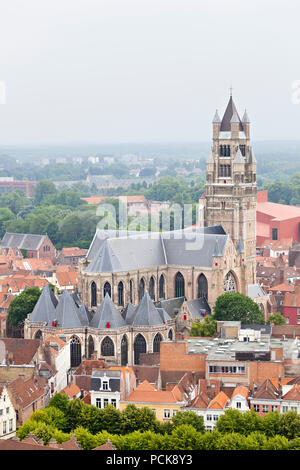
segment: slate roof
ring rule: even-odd
[[[92,260],[86,270],[88,272],[116,272],[127,271],[164,265],[199,266],[208,267],[212,266],[212,260],[213,256],[222,256],[224,252],[225,247],[228,237],[221,226],[212,227],[198,228],[193,230],[189,229],[181,230],[170,232],[131,232],[128,237],[122,237],[121,231],[117,237],[111,238],[103,231],[98,230],[91,245],[87,258]]]
[[[185,299],[185,297],[180,297],[176,298],[161,300],[157,305],[158,308],[163,308],[168,314],[171,318],[175,317],[179,311]]]
[[[56,318],[56,313],[55,309],[57,305],[58,301],[49,285],[50,284],[46,284],[30,316],[30,321],[35,322],[46,322],[48,325],[52,325],[52,321]]]
[[[231,120],[234,114],[236,113],[236,118],[239,123],[239,130],[242,131],[244,130],[243,127],[242,123],[238,114],[236,107],[232,98],[232,96],[231,95],[221,122],[220,131],[230,131],[231,129]]]
[[[84,314],[76,304],[72,296],[65,290],[59,297],[58,302],[55,313],[56,313],[56,318],[61,328],[75,327],[79,327],[87,325],[88,321]]]
[[[160,325],[171,319],[167,312],[162,309],[157,309],[154,304],[148,292],[146,292],[143,297],[141,301],[131,316],[127,320],[129,324],[136,326]]]
[[[211,314],[211,309],[206,299],[202,297],[202,298],[192,300],[187,302],[187,306],[194,320],[203,318],[206,311],[206,314]]]
[[[248,287],[248,296],[253,299],[254,298],[256,298],[266,296],[266,294],[260,284],[256,283],[257,284],[249,284]]]
[[[124,310],[123,309],[122,315],[125,320],[126,322],[128,317],[129,319],[133,314],[135,310],[136,307],[130,302],[129,302]]]
[[[38,250],[40,246],[45,239],[46,235],[31,234],[27,234],[13,233],[6,232],[0,244],[0,248],[16,248],[30,250]]]
[[[111,328],[118,328],[126,325],[125,321],[115,306],[107,292],[99,307],[93,317],[90,323],[90,326],[96,328],[103,329],[107,329],[107,323],[109,322]]]
[[[101,378],[107,378],[109,381],[109,386],[110,390],[107,391],[108,393],[113,392],[120,392],[120,383],[121,371],[119,370],[106,370],[104,371],[93,371],[93,374],[91,380],[91,386],[90,390],[93,391],[99,391],[101,386]]]

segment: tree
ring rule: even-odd
[[[2,238],[5,232],[5,227],[4,223],[11,220],[15,219],[15,215],[14,214],[9,208],[5,207],[0,207],[0,238]]]
[[[217,330],[217,322],[213,316],[209,315],[204,318],[204,322],[203,323],[200,319],[196,321],[191,325],[191,329],[190,334],[191,336],[208,337],[213,337]]]
[[[175,414],[176,415],[172,417],[172,422],[175,428],[181,425],[189,425],[193,426],[196,430],[197,431],[202,433],[206,430],[205,429],[203,417],[196,414],[195,412],[191,411],[186,411],[184,412],[179,412]]]
[[[35,204],[40,205],[45,197],[50,194],[55,194],[57,191],[55,186],[53,182],[45,180],[40,180],[35,189],[35,193],[34,200]]]
[[[101,420],[102,430],[105,430],[111,432],[112,434],[116,434],[120,432],[121,424],[121,412],[118,410],[112,405],[108,405],[108,406],[104,408],[101,416]]]
[[[68,411],[69,401],[66,395],[61,393],[56,393],[49,401],[46,408],[50,407],[54,407],[63,412],[66,417]]]
[[[297,413],[296,411],[288,411],[288,412],[281,414],[280,413],[279,428],[279,434],[286,437],[288,439],[293,439],[297,437],[300,437],[300,417]]]
[[[136,430],[144,430],[142,431],[151,430],[159,430],[159,424],[155,417],[155,413],[148,407],[138,408],[133,404],[128,404],[126,408],[122,411],[121,416],[121,421],[120,425],[121,431],[124,434],[130,433]]]
[[[286,324],[286,322],[285,317],[279,312],[275,312],[277,313],[271,314],[266,323],[269,324],[273,323],[275,325],[282,325]]]
[[[13,326],[22,327],[27,316],[29,314],[32,312],[41,294],[41,290],[36,287],[32,287],[25,289],[22,293],[17,296],[11,301],[7,318]]]
[[[264,316],[258,305],[250,298],[242,294],[238,293],[232,293],[228,292],[219,296],[216,301],[214,308],[214,317],[216,320],[231,321],[240,321],[244,324],[264,324]]]

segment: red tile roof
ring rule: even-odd
[[[8,384],[8,387],[12,394],[13,398],[19,405],[23,409],[40,398],[46,394],[46,389],[47,381],[43,378],[39,376],[35,376],[27,379],[20,377]]]
[[[15,338],[0,338],[4,341],[6,349],[16,365],[31,364],[35,355],[37,352],[40,345],[40,340],[31,339]]]

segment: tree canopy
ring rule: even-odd
[[[29,287],[22,292],[11,301],[7,318],[13,326],[22,327],[28,314],[30,314],[33,310],[35,305],[39,298],[41,294],[41,290],[36,287]]]
[[[214,316],[215,320],[222,321],[240,321],[244,324],[264,324],[264,314],[256,303],[250,298],[242,294],[238,293],[224,293],[217,298],[214,308]]]

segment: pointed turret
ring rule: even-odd
[[[148,292],[146,292],[143,297],[140,303],[136,309],[134,314],[132,320],[131,324],[135,326],[141,326],[160,325],[164,323],[163,319],[160,313],[154,304]]]
[[[231,120],[234,115],[234,120],[236,120],[239,125],[239,130],[243,132],[243,126],[234,103],[232,96],[231,95],[226,109],[221,122],[220,131],[223,131],[227,132],[231,131]]]
[[[117,309],[111,299],[107,292],[104,298],[96,312],[93,317],[90,323],[90,326],[96,328],[100,329],[104,329],[108,328],[115,329],[126,325],[126,323],[120,312]]]
[[[242,119],[242,123],[245,124],[243,123],[248,123],[249,125],[250,121],[249,117],[246,110],[246,108]]]
[[[257,162],[253,151],[251,146],[250,148],[248,160],[248,163],[255,163]]]
[[[212,124],[220,124],[221,122],[221,120],[218,113],[218,111],[217,109],[215,114],[212,122],[214,123]]]
[[[62,328],[80,327],[87,324],[85,320],[83,319],[82,314],[79,309],[72,296],[67,290],[64,290],[62,294],[59,297],[58,304],[56,308],[56,318],[58,322],[58,326]]]
[[[30,322],[46,322],[48,326],[52,326],[52,321],[56,319],[56,314],[55,309],[58,302],[49,284],[47,283],[42,292],[29,318]]]

